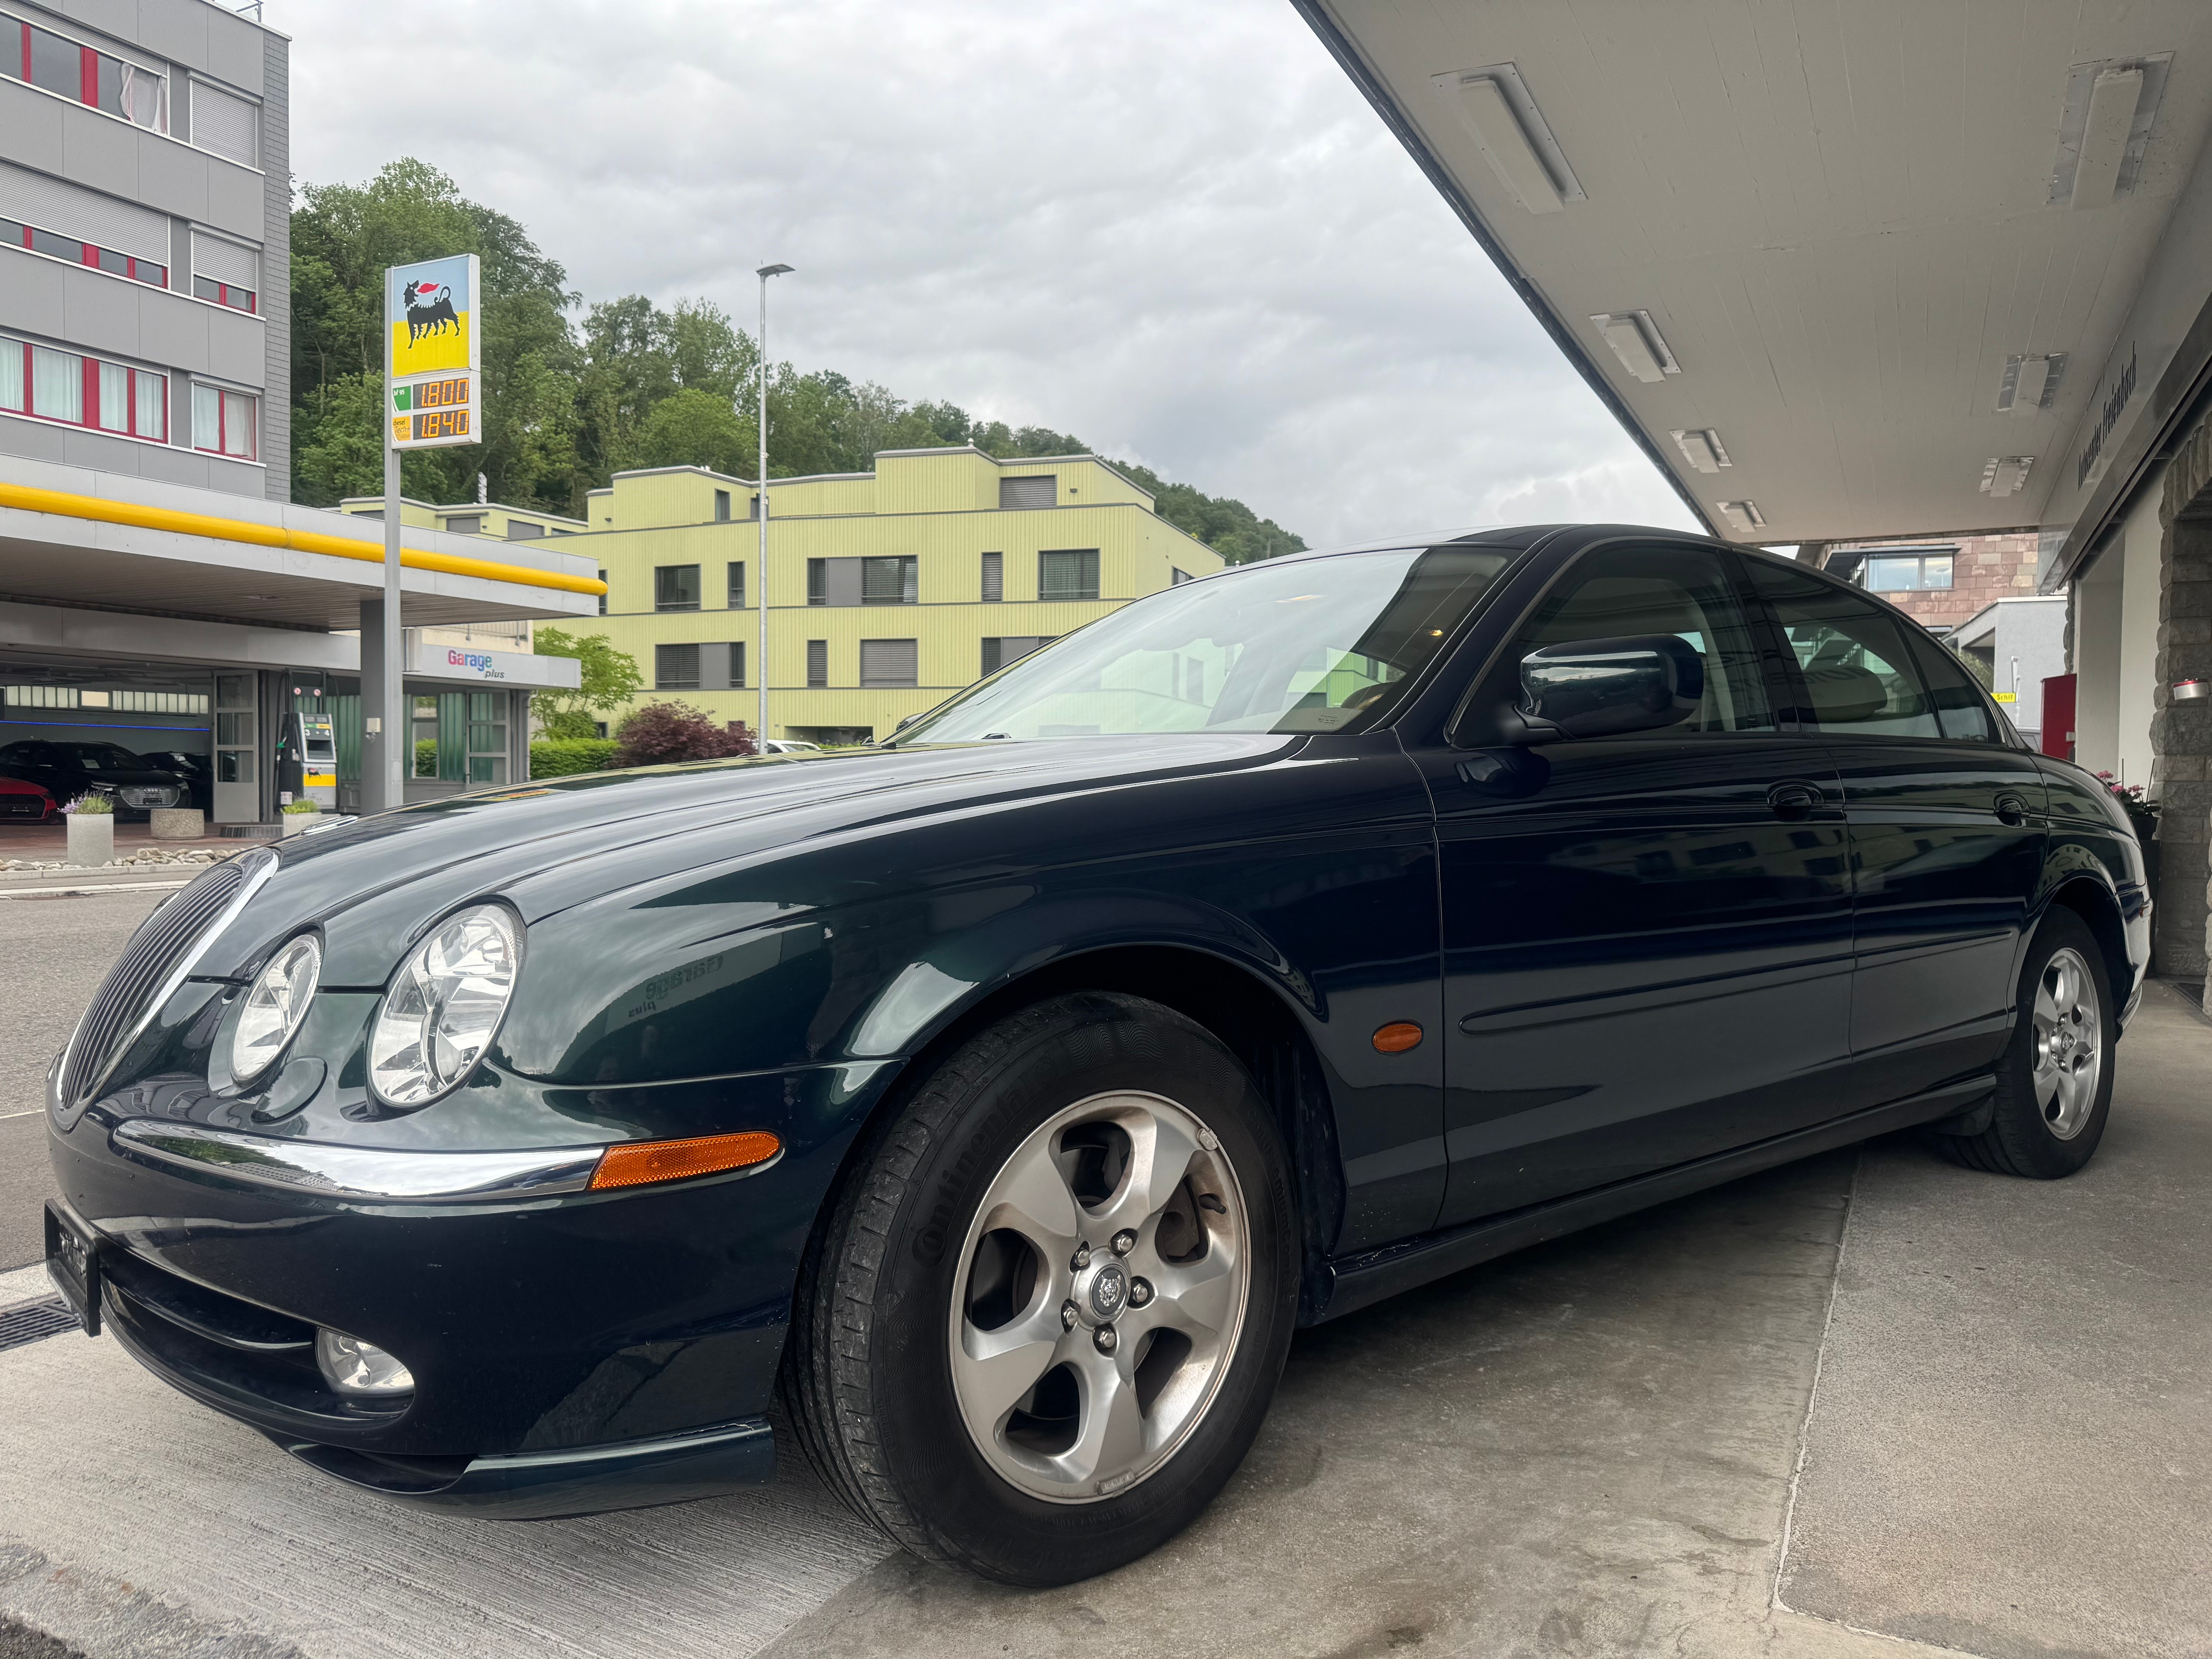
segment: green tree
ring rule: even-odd
[[[541,691],[532,695],[532,710],[549,738],[581,739],[597,737],[594,717],[608,715],[641,689],[643,681],[636,661],[628,654],[614,648],[605,635],[576,635],[553,626],[536,629],[533,649],[538,655],[573,658],[580,662],[580,684],[577,689]]]
[[[754,469],[752,423],[740,419],[726,398],[685,386],[654,404],[642,423],[636,448],[636,464],[647,467],[696,465],[736,476],[749,476]]]

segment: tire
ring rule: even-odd
[[[1015,1585],[1045,1587],[1079,1581],[1133,1561],[1176,1534],[1211,1501],[1245,1456],[1270,1406],[1294,1326],[1299,1256],[1293,1183],[1270,1113],[1246,1071],[1210,1033],[1168,1008],[1127,994],[1079,992],[1023,1009],[974,1036],[939,1064],[858,1157],[801,1270],[782,1380],[785,1407],[810,1462],[849,1506],[917,1556]]]
[[[2097,1148],[2108,1117],[2113,1082],[2112,1056],[2118,1033],[2112,985],[2103,953],[2087,925],[2072,910],[2055,908],[2047,914],[2033,937],[2019,988],[2015,1024],[1998,1066],[1991,1121],[1979,1134],[1942,1137],[1944,1151],[1960,1164],[1990,1172],[2048,1181],[2069,1176],[2086,1165]]]

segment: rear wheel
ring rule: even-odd
[[[2107,1120],[2113,1081],[2111,1060],[2118,1030],[2104,955],[2087,924],[2070,909],[2052,909],[2037,930],[2021,978],[2015,1026],[1999,1065],[1991,1121],[1978,1135],[1944,1137],[1945,1150],[1963,1164],[1990,1171],[2040,1179],[2061,1178],[2083,1167],[2094,1154]]]
[[[1135,1559],[1186,1525],[1224,1484],[1255,1436],[1279,1374],[1293,1325],[1297,1237],[1289,1172],[1265,1104],[1241,1066],[1206,1031],[1166,1008],[1128,995],[1079,993],[1027,1008],[981,1033],[944,1061],[878,1139],[841,1194],[801,1280],[785,1382],[787,1405],[807,1454],[851,1505],[918,1555],[1013,1583],[1071,1583]]]

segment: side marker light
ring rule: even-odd
[[[769,1132],[742,1132],[726,1135],[610,1146],[604,1153],[588,1184],[592,1191],[666,1182],[750,1166],[774,1158],[781,1147],[779,1137]]]
[[[1419,1024],[1410,1022],[1398,1022],[1382,1025],[1374,1032],[1371,1041],[1375,1049],[1383,1054],[1395,1054],[1406,1052],[1418,1046],[1423,1039],[1424,1032]]]

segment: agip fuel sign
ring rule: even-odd
[[[387,269],[386,279],[386,411],[392,446],[398,450],[480,442],[479,258],[470,253]]]

